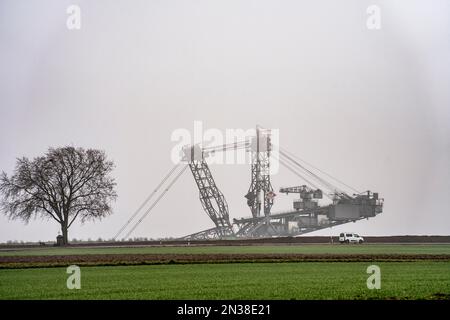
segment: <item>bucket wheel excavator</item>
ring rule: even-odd
[[[223,239],[295,236],[343,224],[373,217],[382,212],[384,199],[380,198],[378,193],[369,191],[361,192],[300,158],[285,149],[278,146],[276,153],[271,140],[271,130],[257,126],[255,135],[241,141],[219,146],[203,147],[199,144],[185,146],[182,150],[182,161],[172,169],[116,235],[115,240],[123,232],[151,200],[155,195],[160,194],[128,232],[125,237],[130,235],[175,183],[184,171],[189,168],[197,186],[202,207],[213,223],[214,227],[180,238],[185,240],[206,239]],[[251,173],[250,186],[245,197],[252,216],[230,220],[229,209],[225,197],[216,184],[207,162],[208,157],[218,152],[225,151],[243,149],[251,155]],[[303,183],[297,186],[279,188],[279,194],[297,194],[298,198],[294,199],[292,209],[275,213],[270,212],[276,195],[271,183],[271,161],[276,161],[295,175]]]

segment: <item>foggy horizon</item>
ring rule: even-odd
[[[354,232],[364,236],[405,235],[450,235],[450,39],[449,2],[434,0],[432,7],[421,1],[377,1],[382,11],[381,30],[369,30],[366,25],[368,1],[350,1],[344,7],[332,1],[303,2],[293,1],[231,1],[216,3],[208,1],[117,1],[103,7],[102,2],[76,1],[81,9],[81,30],[70,30],[66,26],[68,1],[47,1],[33,2],[4,0],[0,4],[0,169],[11,176],[18,157],[33,158],[44,154],[49,147],[71,146],[104,150],[116,166],[112,174],[116,179],[118,196],[112,215],[99,221],[75,222],[69,231],[69,239],[111,239],[172,167],[171,152],[177,143],[171,140],[172,132],[183,128],[193,132],[195,121],[202,121],[204,130],[251,129],[258,125],[279,130],[279,145],[358,190],[378,192],[385,201],[382,213],[373,218],[310,233],[305,236],[336,236],[341,232]],[[193,175],[187,170],[163,199],[131,236],[153,238],[180,237],[215,226],[202,209]],[[250,185],[250,164],[210,164],[211,171],[229,206],[230,219],[251,216],[244,197]],[[61,227],[52,220],[11,221],[0,213],[0,241],[54,241]],[[294,196],[278,193],[280,187],[305,184],[282,166],[271,181],[276,195],[272,212],[291,210]]]

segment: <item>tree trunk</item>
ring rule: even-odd
[[[66,224],[64,222],[61,226],[61,228],[63,239],[63,245],[67,245],[68,243],[68,228]]]

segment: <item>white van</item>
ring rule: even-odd
[[[354,233],[341,233],[339,237],[339,241],[341,244],[346,243],[357,243],[361,244],[364,242],[364,238]]]

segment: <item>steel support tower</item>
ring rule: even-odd
[[[273,199],[274,195],[273,188],[270,181],[270,157],[271,147],[270,130],[264,129],[257,126],[256,131],[256,136],[253,140],[250,146],[251,156],[252,161],[251,168],[251,184],[245,197],[247,198],[247,204],[250,208],[253,217],[256,218],[261,216],[261,210],[263,210],[264,216],[270,215],[271,208],[273,204]]]

